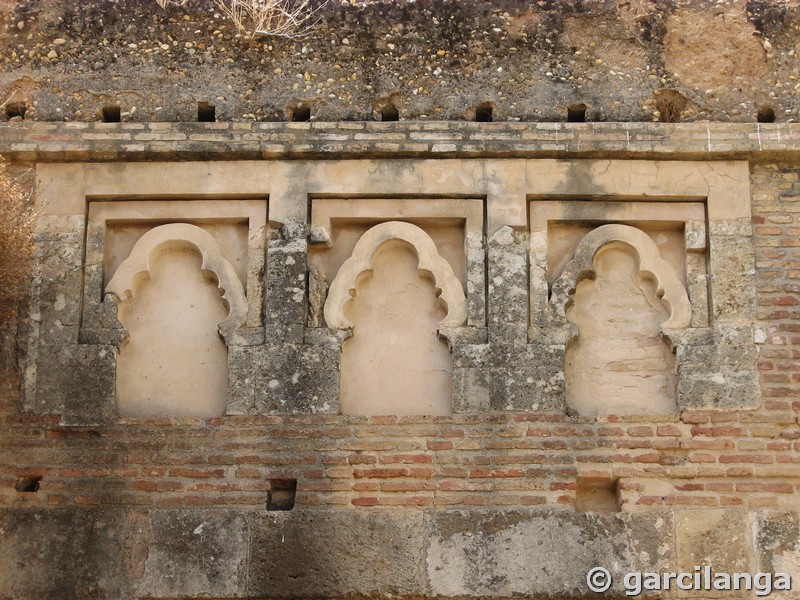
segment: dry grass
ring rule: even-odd
[[[218,9],[233,23],[239,33],[249,38],[253,38],[262,35],[294,38],[306,35],[316,22],[315,16],[325,3],[314,8],[311,0],[213,0]],[[155,0],[163,8],[170,4],[183,5],[189,0]]]
[[[28,196],[9,173],[7,163],[0,157],[0,321],[5,319],[9,314],[13,313],[17,303],[27,292],[32,279],[33,265],[35,213],[30,204]]]
[[[239,32],[251,38],[259,35],[285,37],[300,37],[308,33],[315,23],[314,16],[321,7],[314,9],[311,4],[311,0],[214,0],[220,11],[228,17],[234,24]]]

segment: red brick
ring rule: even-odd
[[[717,461],[717,457],[711,454],[703,453],[694,453],[689,456],[689,462],[694,463],[714,463]]]
[[[380,490],[384,492],[409,492],[435,490],[437,485],[428,482],[408,481],[401,481],[399,482],[384,482],[380,484]]]
[[[460,491],[464,489],[464,483],[459,480],[447,480],[445,481],[441,481],[438,485],[438,489],[445,491]]]
[[[453,444],[451,441],[429,440],[427,443],[427,448],[434,451],[441,450],[450,450],[453,448]]]
[[[720,498],[720,504],[723,506],[739,506],[744,505],[744,499],[740,497],[722,496]]]
[[[721,455],[719,458],[719,462],[724,464],[737,463],[747,463],[768,464],[772,464],[774,461],[773,457],[768,455],[746,454],[741,454],[739,455]]]
[[[379,484],[376,482],[357,482],[352,485],[352,489],[355,491],[379,491]]]
[[[394,455],[382,455],[379,460],[382,464],[429,464],[433,462],[433,457],[429,455],[419,454],[398,454]]]
[[[547,498],[540,496],[522,496],[520,499],[520,503],[523,505],[541,505],[547,503]]]
[[[469,472],[469,478],[493,478],[516,477],[523,477],[525,474],[523,470],[519,469],[474,469]]]
[[[759,492],[782,493],[794,493],[795,490],[793,485],[789,483],[775,483],[765,482],[749,483],[741,482],[736,484],[736,490],[740,492]]]
[[[696,483],[687,483],[685,484],[676,485],[675,489],[679,491],[702,491],[706,489],[706,487],[704,484]]]
[[[373,455],[357,454],[353,454],[348,457],[347,462],[352,465],[361,464],[376,464],[377,460],[377,457]]]
[[[702,424],[710,422],[710,416],[708,413],[696,412],[684,412],[681,417],[682,421],[687,424]]]
[[[623,428],[615,426],[601,426],[597,428],[598,435],[606,437],[622,436],[625,434],[625,430]]]
[[[405,468],[375,468],[373,469],[355,469],[353,473],[354,477],[358,479],[363,478],[390,478],[407,477],[410,473],[409,469]]]
[[[485,506],[489,504],[489,500],[488,497],[482,496],[466,496],[463,500],[463,504],[473,506]]]
[[[652,427],[648,426],[635,426],[627,428],[627,434],[631,436],[638,437],[648,437],[653,436],[653,431]]]
[[[223,469],[212,469],[206,470],[202,469],[184,468],[177,467],[170,470],[170,475],[176,477],[203,478],[224,477],[225,474]]]
[[[665,504],[670,505],[680,505],[703,506],[716,506],[718,502],[717,498],[705,496],[696,496],[688,495],[674,496],[670,495],[665,498]]]
[[[156,491],[157,487],[156,482],[152,481],[144,480],[134,481],[130,483],[130,487],[135,490],[142,491],[146,491],[151,492]]]
[[[669,436],[678,437],[682,437],[682,432],[678,427],[671,425],[658,425],[657,428],[657,435],[664,437]]]

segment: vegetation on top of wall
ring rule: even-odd
[[[311,0],[212,0],[216,6],[234,25],[239,32],[249,38],[254,38],[260,35],[295,38],[307,35],[316,22],[315,15],[328,1],[314,7]],[[155,0],[164,9],[170,4],[185,5],[188,0]]]

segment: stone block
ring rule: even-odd
[[[414,511],[380,510],[371,511],[311,510],[295,510],[288,512],[276,512],[269,514],[252,514],[248,518],[251,529],[251,545],[248,572],[247,596],[275,598],[339,597],[348,595],[399,596],[424,593],[425,553],[424,514]]]
[[[528,322],[528,233],[506,226],[499,229],[488,241],[488,292],[489,324],[494,325]]]
[[[36,370],[35,397],[25,399],[25,407],[39,413],[60,413],[64,424],[89,424],[103,422],[115,418],[115,400],[116,350],[109,346],[100,346],[70,345],[61,349],[57,362],[39,365]]]
[[[248,542],[248,523],[245,515],[240,512],[222,511],[183,510],[179,511],[154,511],[150,517],[150,542],[141,578],[136,584],[136,593],[140,596],[151,597],[240,596],[244,590],[247,570]]]
[[[753,573],[756,566],[752,559],[752,528],[751,517],[746,511],[733,509],[680,510],[675,513],[675,534],[677,554],[676,568],[680,572],[694,573],[695,567],[711,566],[715,572],[723,572],[731,574],[735,572]],[[715,593],[721,598],[739,598],[752,596],[744,592],[721,591]],[[709,592],[699,590],[683,592],[683,597],[700,598],[705,599],[709,598]]]
[[[252,355],[255,362],[255,405],[257,413],[282,412],[338,412],[339,371],[335,368],[327,368],[319,356],[300,345],[271,343],[264,346]]]
[[[587,594],[586,575],[593,567],[602,566],[610,571],[615,581],[612,591],[620,593],[623,574],[632,571],[655,571],[668,568],[672,563],[673,552],[671,517],[666,513],[643,515],[601,515],[593,513],[507,511],[503,512],[454,511],[437,513],[430,518],[427,566],[431,592],[439,596],[494,597],[526,596],[531,597],[582,597]]]
[[[301,221],[287,221],[280,229],[271,231],[271,237],[268,243],[267,256],[267,270],[266,279],[269,283],[266,289],[266,322],[270,324],[304,324],[306,319],[306,266],[307,260],[306,223]]]
[[[788,573],[792,578],[795,590],[800,582],[800,515],[796,512],[783,512],[766,512],[759,514],[756,523],[756,535],[755,540],[758,563],[758,571],[775,573],[779,572]]]
[[[65,598],[128,598],[136,596],[131,584],[136,578],[141,577],[148,554],[150,526],[146,513],[108,510],[88,510],[72,508],[53,510],[5,510],[0,513],[0,597],[10,600],[59,600]]]
[[[564,397],[564,377],[561,368],[536,367],[532,362],[531,367],[521,368],[495,367],[490,369],[490,405],[493,410],[516,410],[533,411],[547,410],[566,411],[566,405]]]
[[[453,372],[453,412],[460,413],[466,412],[477,413],[489,410],[490,404],[490,388],[487,370],[482,368],[456,368]]]

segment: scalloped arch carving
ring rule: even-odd
[[[617,224],[602,225],[587,234],[581,241],[573,256],[553,286],[551,302],[562,316],[566,307],[579,282],[594,273],[593,260],[600,249],[609,244],[622,243],[632,248],[638,258],[638,270],[640,276],[653,279],[656,285],[656,294],[664,304],[669,312],[669,319],[661,324],[664,329],[676,329],[688,327],[691,322],[691,305],[685,288],[676,275],[672,267],[662,258],[656,245],[646,233],[632,226]]]
[[[615,414],[620,415],[669,414],[677,412],[677,387],[675,357],[669,343],[661,334],[663,327],[687,327],[692,316],[686,291],[669,264],[662,259],[654,242],[642,231],[626,225],[606,225],[596,229],[585,236],[558,281],[554,295],[559,305],[564,307],[567,319],[577,327],[578,333],[567,345],[564,368],[567,406],[573,411],[588,416]]]
[[[216,242],[210,234],[201,228],[184,222],[157,226],[145,234],[136,243],[127,259],[123,261],[106,287],[106,292],[115,295],[121,302],[133,298],[135,288],[142,278],[148,276],[152,266],[152,262],[161,250],[179,245],[192,247],[202,258],[201,269],[214,274],[219,284],[219,290],[229,310],[228,316],[219,326],[220,333],[226,337],[244,324],[247,314],[247,302],[244,290],[232,266],[222,255]]]
[[[227,348],[222,336],[233,332],[245,322],[247,305],[242,286],[231,265],[223,258],[215,241],[207,231],[190,224],[170,224],[154,228],[141,237],[117,270],[105,290],[120,300],[118,307],[119,319],[128,335],[121,345],[117,360],[116,395],[117,412],[122,416],[147,418],[182,417],[212,418],[225,414],[227,403]]]
[[[437,333],[442,325],[461,326],[466,321],[467,309],[463,290],[450,265],[439,255],[432,239],[418,226],[400,222],[387,222],[371,228],[358,241],[351,256],[343,265],[333,282],[325,308],[325,317],[330,327],[352,330],[352,336],[343,343],[340,365],[340,409],[344,415],[452,415],[452,357],[446,343]]]
[[[400,240],[410,245],[418,256],[418,268],[429,273],[433,278],[439,300],[447,311],[445,316],[439,323],[439,327],[455,327],[463,325],[467,318],[467,303],[462,287],[449,263],[439,255],[435,243],[425,231],[413,224],[396,221],[392,221],[377,225],[366,232],[355,245],[351,257],[343,264],[331,285],[324,308],[324,315],[328,327],[336,329],[351,329],[354,325],[345,315],[345,306],[355,294],[357,280],[360,274],[374,269],[374,256],[377,249],[383,244],[392,240]]]

